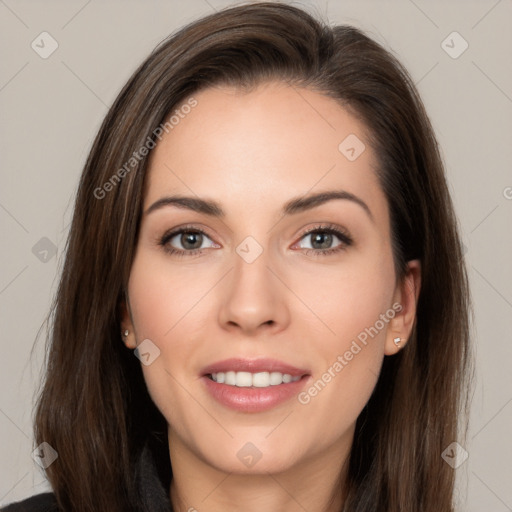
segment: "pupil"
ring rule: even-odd
[[[201,245],[201,234],[199,233],[185,233],[182,235],[182,239],[181,241],[183,246],[187,249],[195,249],[200,247]],[[186,245],[191,243],[192,247]]]
[[[332,240],[332,234],[324,233],[326,234],[318,233],[317,234],[313,236],[313,248],[317,242],[321,245],[320,246],[315,248],[324,249],[328,248],[331,244]]]

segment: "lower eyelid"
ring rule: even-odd
[[[300,249],[309,252],[311,251],[317,254],[326,254],[334,252],[344,249],[352,244],[352,239],[349,234],[329,226],[319,226],[302,234],[297,242],[292,245],[296,246],[304,239],[317,233],[326,233],[334,235],[340,242],[337,246],[326,249],[319,249],[298,247]],[[188,250],[176,248],[177,247],[169,246],[173,250],[168,249],[169,252],[181,253],[184,255],[191,254],[196,254],[207,249],[222,247],[210,237],[204,230],[190,226],[191,227],[184,227],[180,229],[164,235],[157,240],[160,246],[167,247],[172,239],[185,233],[190,232],[200,234],[211,242],[212,246]]]

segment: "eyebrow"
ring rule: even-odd
[[[348,200],[360,206],[366,213],[373,222],[374,218],[370,209],[364,201],[352,193],[342,190],[332,190],[311,195],[295,198],[289,201],[282,207],[282,215],[291,215],[306,211],[333,200]],[[225,213],[220,204],[212,200],[208,200],[190,196],[175,195],[160,198],[147,209],[144,214],[147,215],[157,210],[167,206],[172,206],[193,211],[214,217],[221,218],[225,218]]]

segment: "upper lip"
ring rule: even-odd
[[[299,376],[303,376],[309,374],[308,370],[299,368],[275,359],[263,358],[257,359],[232,358],[213,363],[202,369],[202,375],[208,375],[214,373],[232,371],[244,371],[252,373],[265,372],[278,372],[291,375],[292,377]]]

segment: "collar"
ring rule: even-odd
[[[154,456],[147,442],[142,450],[139,468],[138,484],[139,494],[144,505],[144,511],[151,512],[172,512],[172,506],[169,495],[169,485],[170,479],[164,478],[159,474]]]

